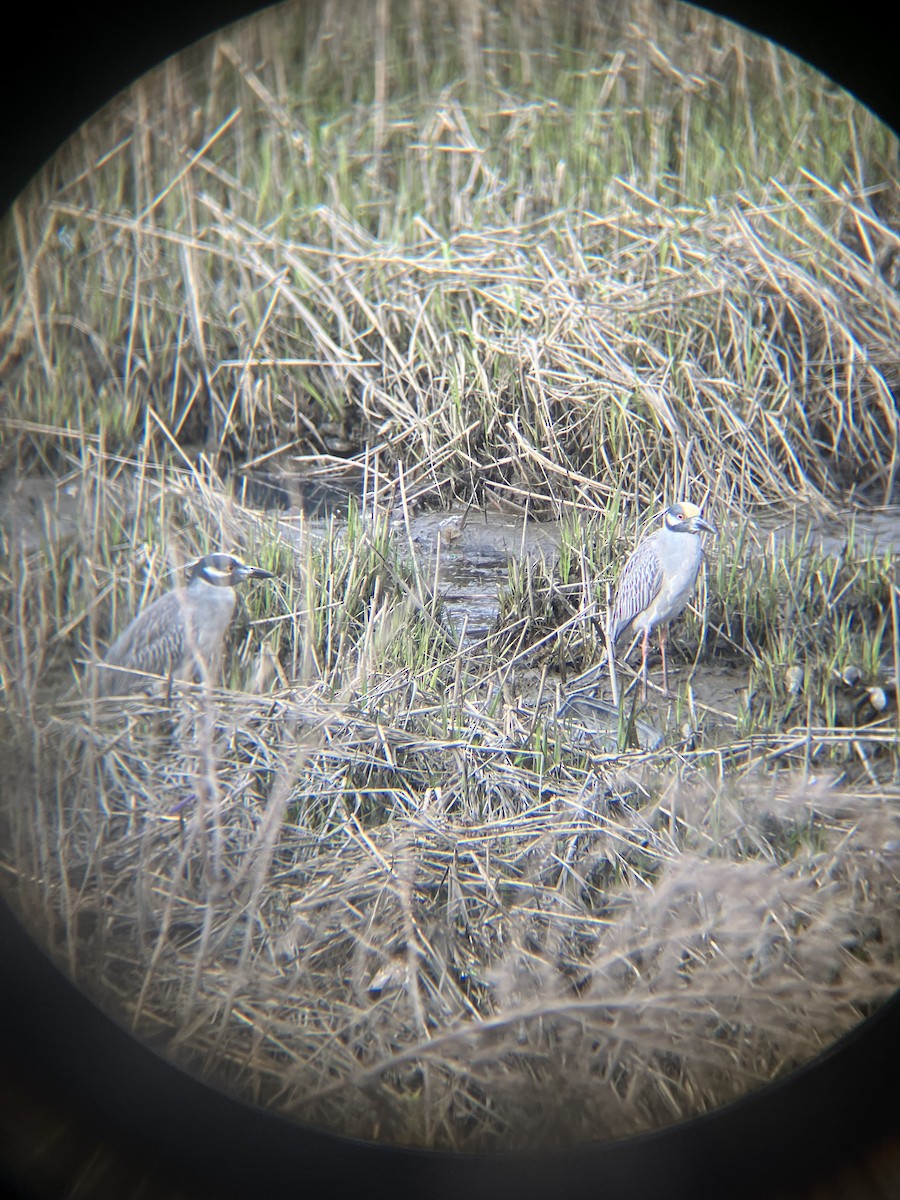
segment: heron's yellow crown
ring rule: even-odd
[[[683,501],[673,506],[679,511],[682,519],[691,519],[701,515],[701,509],[696,505],[687,501]]]

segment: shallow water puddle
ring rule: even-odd
[[[841,513],[832,518],[822,518],[810,514],[807,508],[799,506],[790,516],[775,518],[762,517],[753,522],[760,534],[772,537],[776,545],[796,539],[801,540],[808,534],[812,546],[828,555],[841,555],[851,541],[856,553],[863,554],[873,549],[895,553],[900,549],[900,508],[895,507],[863,512]]]
[[[538,523],[516,515],[495,513],[487,514],[473,510],[466,514],[426,513],[410,518],[409,536],[420,567],[430,571],[431,580],[437,570],[438,589],[444,600],[447,616],[454,633],[468,641],[484,637],[496,619],[498,590],[506,580],[509,559],[544,556],[552,560],[559,546],[559,526],[557,522]],[[395,521],[398,538],[406,536],[405,523],[399,519]]]

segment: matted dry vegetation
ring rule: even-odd
[[[532,24],[505,12],[475,45],[467,5],[441,7],[375,31],[374,85],[366,47],[345,37],[363,19],[324,6],[283,10],[140,84],[79,136],[13,211],[9,269],[23,271],[3,320],[8,406],[17,457],[60,465],[60,428],[99,429],[106,451],[133,453],[136,440],[164,460],[176,444],[240,471],[351,459],[363,445],[391,480],[402,464],[412,499],[530,502],[539,511],[577,502],[590,509],[621,491],[654,504],[678,454],[693,446],[692,473],[710,482],[727,477],[723,503],[745,506],[785,494],[832,501],[855,493],[887,503],[895,496],[898,425],[892,390],[896,383],[896,143],[874,118],[800,64],[696,9],[577,5],[579,42],[567,43],[572,15],[537,4]],[[459,52],[484,57],[487,79],[454,77]],[[419,55],[435,39],[433,68],[447,83],[426,87]],[[285,94],[279,100],[256,69],[260,59]],[[336,97],[330,67],[341,66],[348,96]],[[441,39],[442,21],[459,21],[459,40]],[[290,68],[298,75],[296,99],[283,77]]]
[[[17,206],[3,234],[8,297],[2,316],[4,504],[45,471],[72,493],[69,525],[38,498],[4,531],[0,655],[10,767],[3,775],[4,884],[30,926],[77,981],[156,1047],[242,1095],[303,1120],[362,1137],[462,1149],[549,1148],[649,1129],[722,1103],[810,1058],[897,987],[897,589],[892,562],[849,541],[840,555],[815,552],[808,540],[754,545],[751,516],[797,497],[826,515],[847,502],[896,500],[896,144],[871,116],[794,60],[697,11],[650,4],[531,6],[529,14],[446,2],[361,26],[360,8],[280,9],[162,69],[84,130]],[[683,672],[677,697],[642,714],[664,728],[662,750],[639,751],[623,710],[619,746],[555,715],[566,677],[598,653],[591,624],[642,512],[677,492],[704,500],[724,530],[699,604],[674,639],[696,674],[726,663],[747,691],[737,718],[701,704]],[[231,635],[227,686],[107,706],[87,695],[60,701],[76,660],[91,657],[192,554],[232,546],[279,577],[246,595]],[[456,502],[566,518],[558,562],[511,566],[495,630],[484,644],[459,643],[442,612],[440,560],[410,532],[415,507]],[[340,473],[360,500],[339,523],[255,511],[247,500],[263,472],[283,490]],[[847,693],[847,664],[863,673]]]

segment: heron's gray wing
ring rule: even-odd
[[[610,617],[610,636],[613,644],[623,635],[636,617],[648,607],[659,592],[663,582],[663,572],[654,537],[652,534],[641,542],[627,561],[621,573]]]
[[[182,662],[185,647],[183,601],[178,591],[168,593],[153,603],[132,621],[110,647],[98,669],[99,693],[109,695],[123,694],[140,687],[146,682],[138,672],[165,676]]]

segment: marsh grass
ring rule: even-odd
[[[896,705],[897,680],[895,611],[897,588],[893,554],[857,542],[852,526],[843,547],[825,550],[808,530],[799,537],[796,531],[777,542],[770,536],[760,554],[743,553],[744,568],[739,576],[724,564],[729,552],[720,553],[705,615],[713,653],[730,654],[737,647],[749,663],[746,708],[738,727],[748,732],[763,732],[797,723],[837,729],[877,724],[896,728],[896,721],[881,722],[869,699],[869,690],[884,686]],[[836,742],[831,752],[841,756],[854,744]],[[886,778],[892,778],[896,770],[892,761]]]
[[[479,9],[442,0],[365,23],[368,6],[281,8],[164,66],[86,127],[20,201],[2,231],[3,511],[0,617],[3,884],[35,935],[79,982],[142,1037],[244,1097],[344,1134],[453,1149],[549,1148],[657,1127],[715,1106],[808,1060],[897,988],[897,589],[891,559],[854,542],[828,553],[803,534],[767,541],[755,519],[792,497],[827,517],[838,504],[896,500],[896,146],[877,121],[802,64],[697,10],[642,4]],[[567,680],[603,653],[599,627],[621,560],[668,498],[701,499],[723,530],[692,606],[673,631],[676,697],[622,707],[617,752],[556,712]],[[137,609],[173,583],[188,560],[213,548],[234,549],[278,577],[244,593],[230,634],[224,678],[108,706],[73,684]],[[460,502],[561,521],[559,554],[511,561],[495,627],[480,643],[456,641],[443,615],[440,551],[412,535],[415,511]],[[313,520],[298,507],[261,513],[242,501],[259,472],[277,482],[353,478],[344,519]],[[745,703],[703,695],[705,679],[729,670]],[[665,730],[661,750],[635,749],[641,719]]]
[[[646,506],[678,469],[722,487],[736,506],[791,493],[820,503],[858,492],[885,501],[894,495],[897,446],[893,204],[893,144],[879,123],[800,64],[698,11],[684,8],[670,24],[650,5],[627,6],[604,26],[584,7],[584,51],[570,48],[570,17],[537,5],[540,51],[506,13],[497,30],[520,52],[496,58],[450,3],[395,15],[382,66],[391,87],[372,94],[371,44],[340,37],[328,6],[278,14],[161,69],[91,122],[18,204],[5,231],[8,271],[20,273],[2,320],[9,460],[58,467],[66,429],[100,430],[106,452],[129,454],[140,439],[154,458],[202,446],[216,470],[377,455],[388,480],[402,463],[411,499],[528,502],[535,513],[606,503],[622,489]],[[477,89],[454,74],[464,47],[464,60],[483,62]],[[344,70],[341,108],[325,66],[336,53]],[[741,81],[734,94],[717,83],[720,69]],[[260,56],[272,65],[268,84],[251,64]],[[435,36],[445,21],[458,28],[458,39]]]
[[[358,1135],[421,1144],[494,1149],[623,1135],[723,1101],[814,1054],[895,986],[894,875],[886,847],[896,841],[896,816],[869,787],[835,789],[795,772],[758,769],[749,781],[724,784],[709,755],[585,757],[551,730],[524,732],[473,714],[462,731],[432,732],[440,702],[423,689],[382,691],[377,702],[324,700],[318,687],[255,696],[230,690],[203,697],[191,688],[176,700],[177,730],[163,730],[145,710],[130,712],[102,742],[58,750],[58,730],[41,736],[43,783],[36,811],[17,820],[16,894],[28,919],[74,976],[155,1045],[249,1097],[303,1119]]]

